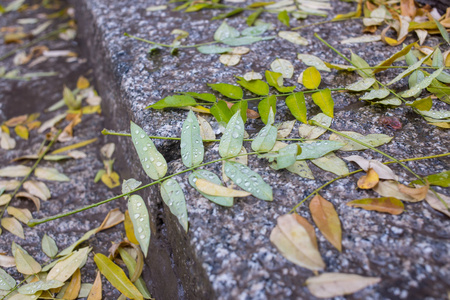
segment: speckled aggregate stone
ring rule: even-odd
[[[311,43],[307,46],[294,45],[279,38],[250,45],[251,52],[243,56],[240,65],[225,68],[218,60],[219,55],[203,55],[192,49],[182,49],[173,57],[166,48],[149,56],[150,45],[122,36],[124,32],[161,43],[170,44],[174,37],[169,33],[176,28],[188,31],[190,35],[185,43],[192,44],[210,41],[221,21],[209,21],[220,12],[208,10],[189,14],[168,11],[146,12],[146,6],[165,4],[161,1],[134,1],[128,5],[118,1],[107,0],[91,1],[84,0],[75,2],[80,29],[93,62],[102,93],[106,101],[104,109],[108,128],[127,132],[130,119],[142,127],[150,135],[179,136],[182,123],[187,114],[184,110],[144,110],[147,106],[177,91],[211,92],[205,83],[235,83],[234,76],[253,70],[263,73],[275,58],[289,59],[295,67],[294,77],[284,85],[293,84],[305,66],[296,57],[298,53],[313,54],[333,63],[345,63],[342,59],[313,36],[315,32],[348,57],[352,51],[374,65],[400,49],[378,43],[341,45],[339,40],[359,36],[363,30],[359,20],[332,23],[300,30],[300,34]],[[202,197],[187,183],[188,174],[176,177],[185,192],[189,217],[189,230],[187,235],[161,200],[156,186],[142,192],[151,213],[152,238],[144,276],[152,286],[152,294],[159,299],[313,299],[303,282],[314,273],[294,265],[283,258],[269,241],[269,236],[276,223],[276,218],[284,214],[316,188],[336,176],[310,165],[317,180],[304,179],[285,171],[272,171],[263,159],[251,157],[248,165],[260,174],[274,188],[274,202],[266,202],[250,197],[237,200],[233,208],[222,208]],[[340,272],[382,277],[379,284],[346,297],[350,299],[446,299],[450,281],[449,237],[448,218],[432,209],[425,203],[407,204],[405,213],[395,216],[349,208],[345,203],[354,199],[377,196],[373,192],[357,190],[355,183],[360,175],[340,180],[321,191],[321,195],[332,202],[338,212],[343,228],[343,253],[334,250],[317,229],[320,251],[327,266],[326,272]],[[444,153],[449,149],[448,133],[428,124],[408,108],[387,109],[359,101],[359,94],[333,93],[335,112],[332,129],[356,131],[363,134],[384,133],[394,137],[392,142],[379,148],[399,159]],[[147,181],[129,139],[121,138],[119,148],[123,156],[120,160],[131,176]],[[173,141],[154,140],[169,163],[169,173],[183,170],[178,143]],[[424,175],[449,170],[449,159],[441,158],[405,163],[419,174]],[[323,73],[322,87],[342,87],[357,80],[357,74],[333,72]],[[386,115],[399,117],[404,128],[396,131],[383,127],[378,118]],[[283,103],[278,101],[276,122],[294,119]],[[333,15],[355,10],[351,4],[333,0]],[[357,154],[373,159],[386,160],[380,154],[369,151],[337,153],[342,157]],[[261,120],[250,120],[246,125],[249,133],[254,135],[262,126]],[[205,161],[217,159],[218,145],[208,145]],[[405,183],[415,179],[398,166],[391,166]],[[280,30],[287,30],[272,16],[264,15],[262,19],[276,23],[276,30],[265,35],[275,35]],[[376,76],[383,83],[396,76],[397,71],[383,71]],[[246,27],[243,17],[228,19],[229,24],[241,30]],[[309,117],[319,113],[318,109],[308,97],[307,105]],[[304,21],[291,21],[294,26],[313,23],[324,19],[311,17]],[[312,222],[309,210],[305,203],[297,212]],[[218,175],[221,171],[220,163],[205,167]],[[443,40],[432,35],[426,43],[434,46]],[[406,89],[407,81],[403,80],[392,86],[396,89]],[[298,121],[290,137],[297,137]],[[436,108],[446,108],[445,104],[436,102]],[[435,189],[440,192],[449,193],[439,187]],[[357,167],[349,164],[351,171]]]

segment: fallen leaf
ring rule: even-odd
[[[416,187],[417,188],[408,187],[402,184],[399,184],[398,187],[399,191],[410,196],[416,200],[416,201],[420,201],[424,200],[426,196],[429,189],[429,185],[428,184],[424,186]]]
[[[345,134],[355,139],[368,144],[373,147],[377,147],[384,144],[388,143],[394,138],[384,134],[369,134],[365,136],[359,133],[350,131],[341,131],[341,133]],[[342,141],[348,144],[338,150],[342,151],[347,151],[364,150],[368,148],[358,143],[354,142],[334,133],[329,136],[329,140]]]
[[[324,273],[318,276],[307,278],[306,284],[308,288],[312,295],[319,298],[330,298],[354,293],[368,286],[378,283],[382,279],[375,277],[364,277],[357,275],[352,274],[336,273]]]
[[[305,46],[309,44],[308,40],[300,36],[300,34],[296,32],[290,31],[280,31],[278,34],[279,37],[284,39],[294,44]]]
[[[18,198],[23,197],[21,198],[26,198],[30,200],[35,204],[37,211],[39,211],[40,207],[40,199],[37,197],[27,192],[18,192],[15,197]]]
[[[111,189],[120,185],[120,178],[118,173],[113,171],[111,174],[106,173],[101,176],[101,181]]]
[[[296,120],[291,120],[293,121],[286,121],[278,125],[277,126],[277,138],[281,139],[282,138],[286,138],[291,133],[296,122]]]
[[[0,255],[0,267],[7,268],[14,267],[16,266],[14,257],[1,254]]]
[[[12,218],[6,217],[8,218],[2,218],[1,221],[1,226],[8,231],[13,234],[23,239],[25,239],[22,226],[17,219],[10,217]]]
[[[208,121],[202,117],[198,115],[197,117],[200,127],[200,134],[203,140],[212,140],[216,138],[214,131]]]
[[[26,166],[20,165],[16,165],[18,166],[11,166],[5,167],[0,169],[0,177],[23,177],[27,175],[31,170],[31,168]]]
[[[1,132],[1,137],[0,146],[2,149],[9,150],[14,149],[16,145],[16,141],[6,132]]]
[[[48,274],[46,278],[47,281],[52,279],[64,282],[74,274],[77,269],[85,263],[88,254],[92,249],[88,247],[86,247],[74,252],[62,260],[55,264]]]
[[[443,213],[449,217],[450,217],[450,209],[448,209],[442,202],[434,193],[433,191],[428,191],[427,195],[425,199],[428,204],[434,209]],[[450,197],[440,193],[437,193],[447,205],[450,208]]]
[[[137,240],[135,235],[134,232],[134,227],[132,222],[130,218],[129,212],[130,211],[126,210],[124,216],[125,214],[124,224],[126,235],[129,241],[134,244],[139,245],[139,241]]]
[[[300,223],[294,214],[287,214],[277,218],[277,226],[272,231],[270,235],[270,240],[277,248],[286,259],[302,267],[312,270],[321,270],[325,268],[325,264],[322,259],[317,249],[317,243],[315,239],[311,239],[310,232],[310,226],[303,227],[304,222]]]
[[[26,113],[25,115],[21,115],[16,117],[14,117],[4,122],[3,125],[10,127],[14,127],[18,125],[25,124],[23,123],[27,120],[28,116]]]
[[[202,192],[208,195],[217,196],[238,197],[246,197],[250,195],[251,195],[251,193],[244,191],[231,189],[211,182],[204,179],[199,178],[195,180],[195,184],[198,189]]]
[[[108,212],[108,213],[101,225],[97,228],[97,232],[110,228],[119,224],[124,221],[125,217],[123,213],[118,209],[120,208],[115,208]]]
[[[47,201],[51,196],[50,190],[48,188],[45,184],[45,183],[38,181],[30,180],[25,182],[24,182],[23,186],[26,191],[31,194],[38,197],[39,198],[44,201]]]
[[[17,180],[7,180],[1,181],[0,179],[0,189],[5,188],[6,191],[12,191],[16,189],[19,185],[21,183]]]
[[[333,153],[331,152],[321,157],[311,160],[311,162],[320,168],[324,170],[340,176],[349,173],[348,167],[344,161]]]
[[[311,139],[315,139],[327,131],[327,130],[317,126],[314,126],[305,124],[301,124],[299,127],[299,134],[302,138],[310,140]],[[310,119],[318,122],[322,125],[328,127],[330,127],[332,120],[332,118],[322,113],[320,113]]]
[[[36,260],[23,250],[21,248],[17,247],[14,252],[14,255],[17,269],[20,273],[28,275],[36,274],[40,272],[41,270],[41,266]]]
[[[84,89],[88,88],[90,85],[89,81],[88,80],[88,79],[83,76],[80,76],[77,81],[77,89],[81,90]]]
[[[77,269],[72,276],[71,280],[63,296],[63,299],[70,300],[74,300],[79,297],[78,296],[81,286],[81,274],[80,269]]]
[[[353,156],[344,157],[345,160],[357,163],[364,171],[368,172],[369,169],[373,169],[377,174],[380,179],[391,179],[397,181],[398,181],[398,177],[390,168],[379,161],[375,160],[368,160],[360,156],[356,155],[351,155]]]
[[[311,201],[309,206],[311,213],[313,219],[316,225],[328,241],[341,252],[342,251],[342,247],[341,243],[342,239],[342,233],[341,224],[339,218],[335,209],[331,202],[328,201],[319,195],[317,194]]]
[[[360,189],[371,189],[378,184],[379,180],[379,177],[377,173],[373,169],[369,169],[366,175],[364,175],[358,180],[357,184]]]
[[[37,167],[34,172],[36,177],[44,180],[55,181],[59,181],[63,182],[66,181],[70,181],[70,178],[65,175],[61,173],[56,169],[55,168]]]
[[[367,210],[371,210],[388,213],[395,215],[401,214],[404,210],[404,204],[399,199],[392,197],[383,197],[381,198],[367,198],[355,200],[346,203],[347,206],[361,208]]]
[[[240,55],[230,54],[223,54],[219,57],[219,61],[223,64],[227,66],[234,66],[238,64],[239,64],[241,57]]]
[[[15,127],[15,131],[17,135],[21,138],[25,140],[28,140],[29,136],[29,132],[26,126],[22,125],[18,125]]]
[[[97,271],[96,279],[95,280],[87,298],[87,300],[102,300],[102,284],[101,275],[100,271]]]
[[[395,181],[387,180],[389,181],[381,181],[372,189],[376,192],[382,196],[387,197],[393,197],[404,201],[411,202],[418,202],[414,198],[407,194],[403,193],[399,190],[399,183]]]
[[[271,70],[274,72],[281,73],[284,79],[285,78],[292,78],[293,74],[294,68],[291,62],[287,60],[283,59],[275,59],[271,64]]]
[[[1,206],[5,205],[11,201],[12,197],[10,194],[4,194],[0,196],[0,206]]]
[[[24,208],[17,208],[9,206],[7,209],[8,214],[14,217],[18,220],[25,224],[26,224],[32,219],[32,215],[30,211],[28,209]]]

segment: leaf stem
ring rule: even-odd
[[[317,188],[301,201],[291,209],[289,213],[293,213],[296,209],[308,199],[312,196],[317,193],[324,188],[329,185],[336,181],[360,172],[365,171],[362,169],[358,169],[358,170],[341,175],[329,181],[321,186]],[[400,162],[404,162],[422,160],[436,158],[448,156],[450,155],[450,152],[446,153],[436,155],[413,158],[402,159],[398,161]],[[390,161],[388,162],[384,162],[382,163],[386,165],[388,164],[399,163],[396,161]],[[448,206],[446,206],[447,208],[448,210]]]
[[[56,215],[50,217],[39,219],[34,219],[30,220],[27,224],[29,227],[33,227],[37,225],[68,216],[81,212],[85,210],[93,208],[120,198],[131,194],[138,191],[154,185],[162,182],[170,178],[196,169],[207,165],[237,157],[242,156],[246,156],[255,154],[259,154],[259,152],[250,152],[248,153],[240,154],[233,156],[222,158],[201,164],[197,166],[189,168],[173,174],[169,175],[140,187],[132,191],[118,195],[108,199],[74,210]]]
[[[21,188],[23,184],[29,177],[37,167],[40,162],[51,147],[56,141],[62,131],[63,130],[59,130],[45,150],[40,154],[37,160],[32,167],[28,173],[21,181],[17,187],[11,195],[11,199],[3,208],[3,209],[0,214],[0,219],[2,218],[9,205],[12,201],[12,200]]]

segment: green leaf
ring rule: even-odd
[[[445,27],[437,20],[433,18],[432,18],[433,20],[436,24],[442,36],[447,43],[450,44],[450,38],[448,33]]]
[[[379,99],[383,99],[387,97],[390,93],[390,91],[386,89],[382,88],[384,89],[378,89],[370,90],[372,91],[365,93],[361,98],[360,96],[360,100],[368,100]]]
[[[372,70],[373,75],[374,74],[387,69],[383,68],[383,67],[390,66],[398,59],[403,56],[404,56],[411,52],[410,51],[411,49],[416,43],[411,43],[411,44],[405,47],[401,50],[397,52],[384,61],[376,65],[376,68]]]
[[[303,92],[299,92],[288,96],[285,101],[287,106],[291,112],[294,117],[298,120],[304,123],[307,123],[307,110],[305,102],[305,100]]]
[[[343,147],[345,143],[334,141],[326,141],[320,140],[322,141],[307,142],[299,144],[302,150],[301,154],[296,157],[297,160],[314,159],[321,157],[333,151],[335,151]]]
[[[286,87],[283,86],[283,77],[281,73],[269,71],[270,70],[266,70],[265,72],[265,76],[266,80],[270,86],[275,87],[279,92],[284,93],[289,93],[295,90],[296,86],[292,86]]]
[[[322,157],[312,160],[310,161],[314,164],[320,168],[324,170],[340,176],[349,173],[349,171],[347,165],[343,160],[338,157],[333,153],[330,153]]]
[[[134,258],[124,249],[120,246],[118,250],[119,252],[121,257],[127,268],[130,275],[134,274],[136,266],[136,262]],[[141,275],[134,283],[136,287],[141,293],[142,294],[144,299],[151,299],[151,295],[147,288],[147,287],[144,280],[143,279]]]
[[[394,106],[400,106],[402,103],[403,102],[399,99],[395,97],[390,97],[383,100],[376,101],[372,101],[371,104],[376,105]]]
[[[319,87],[321,80],[321,76],[317,69],[314,67],[308,67],[303,73],[303,79],[302,81],[304,86],[308,89],[316,89]]]
[[[151,108],[156,109],[173,108],[189,106],[193,106],[197,105],[197,103],[195,99],[189,96],[181,95],[172,95],[174,96],[169,96],[159,101],[152,105],[146,107],[146,109]]]
[[[219,205],[227,207],[231,207],[233,204],[233,197],[228,197],[216,196],[208,195],[200,191],[197,187],[195,183],[196,179],[203,179],[211,182],[218,185],[222,185],[220,178],[215,174],[209,171],[201,169],[199,169],[191,173],[189,177],[189,181],[190,185],[206,198],[215,203]]]
[[[204,148],[202,138],[200,132],[200,127],[197,119],[195,115],[192,111],[189,111],[188,115],[182,127],[181,136],[180,149],[181,147],[181,156],[183,164],[188,168],[194,167],[199,165],[202,163],[204,156]]]
[[[384,134],[369,134],[365,136],[359,133],[350,131],[341,131],[341,133],[345,134],[355,139],[375,147],[385,144],[391,141],[394,138]],[[348,151],[363,150],[368,149],[362,145],[347,139],[339,135],[333,133],[330,137],[329,136],[330,141],[339,141],[347,144],[338,150],[342,151]]]
[[[432,101],[431,97],[426,97],[428,98],[418,99],[411,103],[406,103],[407,106],[411,106],[418,109],[418,110],[429,111],[432,107],[433,102]]]
[[[218,54],[230,52],[232,51],[232,48],[227,47],[223,47],[216,45],[204,45],[206,46],[201,46],[197,47],[197,49],[200,53],[207,54]]]
[[[136,238],[138,242],[145,257],[147,257],[148,250],[151,236],[150,223],[149,215],[144,201],[141,196],[137,195],[131,195],[128,201],[127,207],[129,211],[130,218],[133,224],[134,232]]]
[[[221,157],[226,157],[238,155],[242,147],[244,134],[244,124],[242,119],[240,115],[240,111],[237,111],[233,116],[228,123],[226,128],[220,141],[219,148],[219,153]]]
[[[235,162],[226,161],[224,167],[225,172],[226,176],[230,178],[234,183],[244,190],[251,193],[256,197],[262,200],[269,201],[273,201],[273,195],[272,188],[266,183],[264,181],[259,174],[253,171],[245,165]]]
[[[279,21],[283,24],[288,27],[290,27],[289,21],[290,23],[290,18],[288,12],[285,10],[284,10],[280,12],[277,17]]]
[[[273,126],[274,115],[272,110],[270,110],[268,119],[270,120],[267,124],[266,126],[261,129],[256,137],[252,142],[251,147],[254,151],[259,152],[267,152],[271,150],[275,144],[277,137],[277,132],[278,134],[277,128]]]
[[[418,84],[420,82],[424,80],[425,78],[424,72],[420,70],[416,70],[409,76],[408,80],[409,88],[411,88]],[[422,91],[419,91],[416,95],[412,96],[414,97],[418,97]]]
[[[231,107],[231,113],[234,114],[238,111],[240,110],[241,117],[244,123],[247,121],[247,117],[248,101],[242,100],[237,102]]]
[[[209,102],[215,103],[217,99],[216,100],[216,96],[210,93],[205,93],[187,92],[182,93],[184,94],[193,97],[193,98]]]
[[[197,3],[199,4],[195,4],[189,7],[184,11],[187,12],[193,12],[202,10],[204,8],[210,7],[210,4],[206,3]],[[190,4],[194,2],[189,2]]]
[[[161,195],[164,202],[169,208],[171,213],[178,218],[180,223],[186,232],[188,231],[188,221],[186,203],[185,197],[183,192],[178,182],[174,178],[169,178],[161,184]]]
[[[55,257],[58,252],[58,248],[55,241],[50,237],[46,234],[45,233],[41,243],[43,252],[49,257],[51,258]]]
[[[218,41],[222,41],[229,38],[234,38],[239,37],[240,33],[234,28],[230,26],[225,22],[227,21],[223,21],[221,25],[219,27],[214,34],[214,40]]]
[[[1,268],[0,269],[0,290],[4,290],[8,291],[15,287],[16,283],[16,282],[13,277],[12,277]]]
[[[123,181],[122,186],[122,194],[131,192],[132,191],[139,187],[142,183],[141,181],[138,181],[133,178],[129,178],[131,179],[125,180]],[[123,197],[126,199],[124,200],[128,199],[129,195]]]
[[[307,65],[307,66],[314,67],[318,70],[329,72],[331,71],[331,69],[325,65],[325,64],[321,59],[316,56],[308,54],[298,54],[298,59],[300,59],[303,63]]]
[[[236,77],[239,79],[237,83],[254,94],[263,96],[268,95],[269,91],[269,87],[268,84],[260,80],[254,80],[248,81],[246,80],[242,77]]]
[[[258,106],[258,110],[261,117],[261,120],[266,124],[268,123],[268,119],[270,110],[272,109],[273,113],[276,114],[276,103],[277,99],[275,95],[270,95],[259,102]]]
[[[223,95],[229,98],[238,100],[243,98],[243,92],[240,87],[229,84],[223,83],[219,83],[217,84],[208,84],[209,87]]]
[[[27,253],[20,248],[17,248],[13,254],[14,254],[15,261],[17,269],[17,271],[23,274],[29,275],[38,273],[41,271],[41,267],[39,263],[32,257]]]
[[[242,8],[237,8],[229,12],[220,14],[215,17],[214,17],[210,20],[213,20],[224,19],[235,15],[240,13],[245,10]]]
[[[279,37],[284,39],[296,45],[298,45],[305,46],[309,44],[308,40],[301,36],[299,33],[291,31],[281,31],[277,33]]]
[[[444,58],[440,49],[438,48],[437,48],[434,53],[433,57],[432,66],[435,67],[445,67]],[[443,71],[435,78],[438,80],[444,83],[450,83],[450,74],[444,71]]]
[[[264,10],[263,8],[259,8],[247,17],[246,22],[248,26],[252,26],[256,20],[260,15],[263,11]]]
[[[245,37],[234,38],[230,38],[220,41],[223,43],[230,46],[240,46],[247,45],[264,40],[272,39],[273,38],[269,37],[249,36],[243,36]]]
[[[445,119],[450,118],[450,111],[444,110],[436,110],[422,111],[420,110],[418,111],[421,115],[426,116],[435,119]]]
[[[331,92],[328,88],[323,90],[322,90],[313,94],[312,93],[312,98],[315,104],[319,106],[323,113],[332,118],[333,118],[334,104],[334,102],[331,96]]]
[[[47,290],[61,287],[65,284],[62,282],[57,280],[53,280],[45,281],[39,280],[41,281],[38,281],[26,284],[20,287],[18,290],[19,293],[25,295],[32,295],[39,291],[47,291]]]
[[[292,173],[296,174],[304,178],[311,179],[315,179],[311,170],[308,166],[306,162],[307,161],[297,161],[292,165],[287,167],[286,170],[287,170]]]
[[[356,70],[356,71],[361,77],[365,78],[369,78],[374,77],[374,76],[370,70],[370,65],[363,59],[359,56],[357,55],[352,52],[351,57],[351,61],[354,66],[358,68],[367,68],[369,69]]]
[[[418,69],[422,64],[425,61],[430,57],[431,57],[432,53],[431,53],[427,55],[420,60],[413,64],[409,66],[406,70],[402,72],[398,75],[392,80],[387,84],[387,86],[392,84],[400,80],[410,74],[414,71]]]
[[[364,91],[370,88],[376,81],[376,79],[374,78],[367,78],[360,80],[351,84],[346,87],[347,90],[359,92],[360,91]]]
[[[271,25],[265,24],[263,24],[261,25],[249,27],[243,30],[242,33],[243,36],[259,36],[266,32],[270,26]]]
[[[156,180],[164,177],[167,171],[167,164],[164,158],[160,152],[156,148],[153,142],[147,135],[144,130],[137,125],[133,122],[131,122],[130,128],[133,144],[137,152],[143,168],[146,173],[151,179]]]
[[[270,166],[274,169],[277,170],[281,169],[286,168],[293,165],[296,161],[296,157],[301,151],[301,149],[298,144],[291,144],[278,150],[278,154],[275,158],[277,163]]]
[[[220,124],[225,127],[231,118],[233,114],[228,106],[225,101],[221,100],[220,101],[216,103],[212,106],[210,110],[211,114],[215,117],[219,124]]]
[[[102,274],[113,286],[119,290],[122,294],[131,299],[142,300],[143,296],[130,280],[129,280],[124,272],[120,267],[115,264],[107,257],[100,253],[94,255],[94,260],[98,268]]]
[[[77,100],[71,90],[65,86],[64,85],[63,94],[63,99],[68,108],[74,110],[79,109],[81,106],[81,99],[79,100]]]
[[[423,89],[428,87],[435,78],[443,71],[444,67],[441,67],[441,68],[437,70],[413,87],[408,90],[404,91],[401,95],[401,96],[406,98],[408,97],[412,97],[418,93]]]
[[[430,185],[434,185],[444,187],[449,187],[450,185],[450,170],[448,170],[440,173],[438,173],[427,176],[423,178],[426,179]],[[411,184],[419,184],[423,185],[423,182],[419,180],[414,180],[416,181],[411,182]]]

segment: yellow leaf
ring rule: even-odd
[[[130,242],[134,244],[139,245],[139,243],[136,238],[134,232],[134,227],[129,215],[129,211],[127,209],[125,212],[125,219],[124,223],[126,234],[127,237]]]
[[[59,281],[64,282],[73,275],[78,268],[86,262],[87,256],[91,249],[88,247],[86,247],[74,252],[64,259],[55,264],[48,274],[46,280],[48,281],[53,279]]]
[[[400,214],[404,211],[404,207],[403,203],[399,200],[393,197],[384,197],[380,198],[368,198],[355,200],[351,201],[346,204],[347,206],[361,208],[367,210],[372,210],[380,212],[384,212],[396,215]]]
[[[319,87],[321,80],[321,76],[318,70],[314,67],[308,67],[303,73],[303,85],[308,89],[316,89]]]
[[[342,247],[341,243],[342,239],[342,233],[341,224],[338,215],[331,202],[328,201],[319,195],[317,194],[311,201],[309,206],[311,213],[313,219],[316,225],[328,241],[335,247],[340,251],[342,251]]]
[[[331,298],[345,295],[354,293],[370,285],[380,282],[381,278],[371,277],[364,277],[357,275],[352,274],[334,273],[324,273],[320,275],[313,277],[307,279],[306,284],[308,288],[312,295],[319,298]]]
[[[77,149],[85,146],[97,141],[97,138],[95,138],[88,140],[84,141],[74,144],[64,147],[58,149],[52,152],[51,154],[57,154],[65,152],[71,150]]]
[[[1,128],[0,132],[3,132],[9,135],[10,133],[10,132],[9,128],[5,125],[1,125],[0,128]]]
[[[379,181],[379,177],[375,170],[371,169],[369,169],[366,175],[362,176],[358,181],[357,184],[360,189],[371,189],[378,184]]]
[[[33,219],[32,218],[31,212],[27,209],[16,208],[14,207],[9,206],[7,209],[8,214],[14,217],[20,221],[25,224],[27,224],[29,220]]]
[[[208,195],[216,196],[233,197],[246,197],[250,195],[251,195],[251,193],[244,191],[231,189],[211,182],[204,179],[198,178],[195,182],[197,188],[202,192]]]
[[[36,121],[31,122],[27,124],[28,130],[31,130],[39,128],[41,125],[41,121],[36,120]]]
[[[317,244],[310,224],[305,227],[305,222],[293,214],[287,214],[277,218],[277,226],[272,231],[270,235],[270,240],[277,248],[286,259],[302,267],[312,270],[323,270],[325,265],[317,249]]]
[[[101,178],[102,182],[110,188],[112,188],[116,187],[120,185],[120,180],[119,175],[115,172],[113,171],[109,176],[107,173],[103,174]]]
[[[29,136],[29,132],[26,126],[22,125],[18,125],[15,127],[15,131],[17,135],[21,138],[25,140],[28,140]]]
[[[81,108],[81,112],[84,114],[92,114],[96,113],[101,114],[101,106],[99,105],[96,105],[92,106],[85,106]]]
[[[81,276],[80,269],[77,269],[73,275],[71,280],[63,296],[63,299],[70,300],[75,300],[78,296],[81,286]]]
[[[25,239],[22,226],[17,219],[13,218],[3,218],[2,217],[1,222],[2,227],[11,233],[23,239]]]
[[[94,256],[94,260],[103,276],[105,276],[108,281],[123,294],[127,297],[131,299],[139,300],[143,300],[143,296],[130,280],[127,277],[123,270],[115,264],[103,254],[98,253]]]
[[[88,296],[87,300],[102,300],[102,284],[100,272],[98,270],[96,277],[96,278],[90,291]]]
[[[90,85],[89,81],[84,76],[80,76],[78,79],[77,84],[77,89],[81,89],[80,90],[88,88]]]

